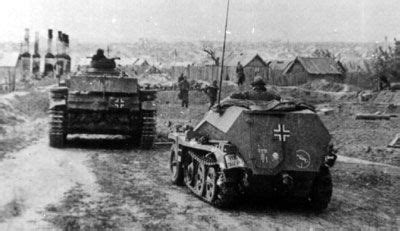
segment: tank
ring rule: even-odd
[[[222,104],[223,109],[219,110],[214,109],[207,112],[199,124],[193,128],[189,127],[168,134],[173,143],[170,154],[170,164],[172,183],[186,186],[198,197],[211,204],[218,207],[228,207],[238,202],[246,196],[257,195],[266,195],[300,199],[306,201],[314,210],[322,210],[328,207],[332,193],[332,181],[329,168],[334,165],[336,158],[336,151],[331,143],[331,136],[312,106],[300,103],[275,101],[268,102],[230,99]]]
[[[117,134],[129,136],[135,145],[139,145],[144,148],[150,148],[153,143],[155,135],[155,123],[156,107],[154,101],[156,97],[156,91],[141,89],[136,78],[132,78],[116,68],[115,60],[104,58],[100,60],[92,60],[90,67],[83,71],[74,73],[66,83],[57,87],[50,89],[50,106],[49,110],[50,118],[49,141],[51,147],[61,148],[66,144],[68,134]]]

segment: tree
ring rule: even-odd
[[[389,85],[386,87],[390,87],[390,81],[400,82],[400,42],[395,40],[395,45],[396,47],[394,51],[390,46],[386,51],[382,47],[378,47],[375,51],[373,55],[373,67],[378,85],[381,90],[383,85]]]
[[[202,49],[207,55],[210,58],[214,61],[214,65],[219,66],[220,62],[220,58],[216,55],[216,48],[209,42],[202,42]]]
[[[312,54],[313,57],[324,58],[329,58],[336,59],[335,55],[330,52],[329,50],[325,49],[316,49]]]

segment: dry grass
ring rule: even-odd
[[[43,117],[47,116],[47,112],[49,105],[48,93],[46,92],[31,91],[29,94],[22,96],[16,96],[13,105],[16,110],[23,115],[31,119],[43,118]]]
[[[18,150],[26,146],[33,141],[41,137],[45,130],[46,126],[44,126],[45,121],[42,119],[47,116],[48,104],[48,93],[46,92],[31,91],[28,94],[20,96],[17,95],[9,101],[9,104],[5,103],[0,103],[0,160],[7,153]]]

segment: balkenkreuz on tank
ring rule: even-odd
[[[265,89],[265,84],[259,76],[255,78],[252,91],[234,94],[222,101],[220,105],[209,111],[194,129],[189,127],[184,131],[171,133],[169,137],[173,142],[170,155],[170,167],[173,184],[185,185],[195,194],[212,205],[220,207],[225,207],[237,202],[239,196],[248,195],[252,193],[261,193],[268,195],[278,195],[293,198],[300,198],[309,203],[314,210],[322,210],[328,207],[332,193],[332,181],[329,168],[334,165],[336,158],[330,135],[312,106],[306,104],[281,100],[279,96]]]
[[[118,134],[132,136],[132,142],[144,148],[151,148],[155,137],[155,123],[156,107],[154,101],[156,97],[156,91],[141,89],[136,78],[131,77],[116,68],[116,64],[114,59],[105,58],[103,50],[99,49],[96,55],[92,57],[91,63],[88,69],[73,74],[64,86],[60,86],[50,89],[50,123],[49,136],[50,146],[60,148],[65,145],[67,134]]]

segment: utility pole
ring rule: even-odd
[[[227,29],[228,21],[229,8],[230,0],[228,0],[227,5],[226,17],[225,26],[224,34],[223,49],[222,56],[221,67],[220,78],[219,85],[218,98],[218,102],[217,106],[219,109],[220,105],[221,98],[222,84],[223,77],[224,61],[225,52],[226,40],[226,33]]]

